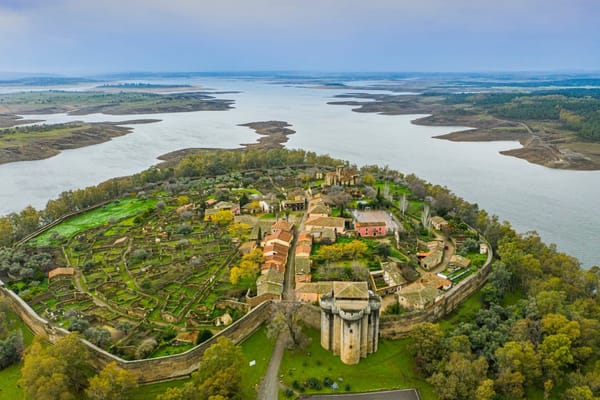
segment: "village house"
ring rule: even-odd
[[[330,214],[330,210],[321,199],[320,201],[315,201],[310,203],[307,213],[307,219],[311,219],[319,217],[328,217]]]
[[[427,243],[428,251],[424,252],[418,252],[417,256],[422,267],[428,270],[437,267],[441,263],[443,259],[444,247],[443,242],[439,241],[432,241]]]
[[[302,257],[295,256],[295,283],[306,282],[311,282],[312,280],[311,265],[311,261],[309,257]]]
[[[381,210],[355,210],[351,213],[353,214],[355,229],[357,233],[362,237],[368,237],[383,236],[388,234],[392,234],[403,229],[391,213]]]
[[[385,222],[356,222],[355,225],[355,229],[357,233],[360,237],[370,237],[385,236],[387,231]]]
[[[471,260],[465,257],[455,254],[456,255],[452,255],[449,261],[449,267],[454,270],[463,269],[464,269],[468,268],[471,262]]]
[[[483,243],[482,241],[479,246],[479,253],[482,254],[487,254],[488,252],[488,247],[487,243]]]
[[[231,211],[234,215],[239,215],[240,213],[240,207],[238,203],[229,202],[225,201],[221,201],[217,203],[216,203],[213,208],[214,209],[221,211],[223,210],[227,210]]]
[[[296,286],[295,292],[296,300],[309,303],[313,303],[318,302],[323,295],[331,292],[333,288],[333,281],[323,281],[321,282],[313,282],[307,283],[299,282]]]
[[[321,229],[325,228],[329,229],[333,229],[336,234],[343,234],[346,232],[345,227],[345,219],[337,217],[318,217],[307,220],[305,223],[305,230],[312,231],[316,229]]]
[[[398,294],[398,301],[400,306],[407,310],[423,310],[433,305],[440,294],[439,290],[434,287],[429,286],[419,282],[406,286],[406,288],[402,288]]]
[[[328,172],[325,176],[325,185],[328,186],[338,185],[341,186],[354,186],[360,183],[360,175],[353,169],[343,166],[337,166],[335,172]]]
[[[280,231],[283,231],[292,232],[294,228],[294,224],[283,219],[280,219],[274,223],[271,227],[271,233],[274,234]]]
[[[263,254],[265,257],[273,255],[277,255],[279,254],[287,256],[289,250],[289,246],[287,246],[281,243],[277,242],[272,242],[268,244],[263,248]]]
[[[281,300],[281,296],[283,288],[284,273],[276,270],[270,270],[265,274],[260,275],[257,281],[257,294],[253,297],[247,294],[246,297],[246,303],[253,307],[254,307],[267,300]]]
[[[293,234],[290,232],[281,230],[271,234],[264,237],[262,244],[263,249],[267,245],[274,243],[278,243],[283,245],[289,247],[293,239]]]
[[[331,228],[313,228],[311,231],[312,236],[315,243],[330,244],[336,243],[337,236],[335,230]]]
[[[312,250],[312,235],[308,232],[305,231],[300,233],[297,240],[294,257],[295,265],[295,283],[304,282],[311,282],[312,280],[310,255]]]
[[[435,216],[431,217],[431,224],[434,229],[440,231],[444,231],[448,229],[449,223],[442,217],[438,216]]]

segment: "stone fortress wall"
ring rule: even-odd
[[[275,310],[272,300],[267,300],[258,305],[243,317],[208,340],[183,353],[150,359],[128,361],[111,354],[84,339],[81,339],[89,349],[93,366],[98,369],[113,361],[120,367],[135,373],[140,383],[150,383],[186,377],[197,369],[201,358],[205,350],[216,342],[217,338],[224,336],[238,344],[250,336],[262,325],[271,318]],[[417,324],[424,322],[432,322],[447,315],[457,308],[460,303],[485,284],[490,271],[493,254],[490,246],[488,246],[488,257],[483,267],[478,271],[450,289],[431,307],[425,310],[396,316],[384,315],[379,319],[379,330],[382,337],[393,339],[407,336]],[[0,296],[7,299],[13,310],[36,336],[41,336],[52,343],[69,334],[67,330],[53,326],[49,322],[42,318],[22,299],[0,282]],[[321,329],[321,309],[317,306],[303,303],[300,313],[302,319],[309,326],[316,329]],[[17,246],[44,232],[69,218],[108,204],[111,200],[66,215],[22,239]]]
[[[270,318],[273,312],[273,304],[270,300],[259,305],[243,317],[208,340],[185,352],[174,355],[148,359],[128,361],[111,354],[83,339],[82,340],[90,352],[92,365],[99,370],[110,362],[116,362],[119,367],[131,371],[137,376],[140,383],[148,383],[169,380],[188,376],[197,369],[201,358],[205,350],[217,341],[219,337],[223,336],[238,344],[242,342],[251,335]],[[53,326],[49,322],[38,316],[32,308],[18,296],[4,286],[0,286],[0,296],[6,298],[14,311],[36,336],[40,336],[52,343],[69,334],[67,330]]]

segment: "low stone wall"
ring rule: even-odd
[[[432,307],[425,310],[408,313],[396,316],[388,315],[384,315],[380,320],[380,336],[390,339],[394,339],[405,337],[419,324],[425,322],[433,322],[448,315],[458,307],[465,299],[484,285],[491,270],[491,266],[493,258],[493,254],[489,246],[488,256],[484,266],[478,271],[453,287]]]
[[[139,383],[147,383],[173,379],[187,376],[197,369],[201,358],[205,350],[217,341],[219,337],[224,336],[238,344],[242,342],[256,331],[266,321],[272,317],[272,302],[268,301],[259,305],[243,317],[208,340],[184,353],[168,356],[150,359],[128,361],[104,351],[86,340],[82,340],[90,352],[92,364],[95,368],[100,369],[110,362],[116,362],[118,366],[134,373],[138,378]],[[35,335],[43,337],[52,343],[69,334],[67,330],[53,326],[49,322],[38,316],[29,305],[13,292],[0,285],[0,295],[8,300],[12,309],[31,330]]]

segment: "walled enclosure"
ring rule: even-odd
[[[140,383],[149,383],[185,377],[197,369],[202,355],[206,349],[216,342],[217,337],[225,336],[237,344],[241,343],[270,318],[274,312],[274,302],[265,301],[234,323],[208,340],[189,350],[180,354],[150,359],[129,361],[113,355],[82,339],[90,351],[93,366],[98,369],[113,361],[120,367],[136,374]],[[487,261],[481,269],[448,291],[432,308],[419,312],[397,316],[384,316],[380,318],[379,327],[381,336],[390,339],[405,337],[418,323],[434,321],[447,315],[457,308],[459,304],[474,292],[483,286],[491,269],[493,254],[489,246]],[[11,307],[35,335],[42,336],[52,343],[70,333],[66,330],[52,326],[49,322],[39,317],[29,305],[13,292],[2,285],[0,280],[0,296],[8,299]],[[299,315],[308,326],[319,329],[321,325],[321,310],[313,305],[303,304]]]

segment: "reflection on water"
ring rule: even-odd
[[[251,129],[236,125],[254,121],[283,120],[292,124],[297,133],[291,136],[287,147],[302,148],[350,160],[354,163],[387,165],[406,173],[414,173],[434,183],[447,186],[459,195],[510,222],[520,231],[537,230],[546,241],[558,243],[558,248],[580,258],[587,267],[600,263],[594,249],[600,245],[600,214],[595,211],[600,194],[600,172],[583,172],[552,170],[514,158],[500,155],[498,151],[519,146],[515,142],[461,143],[432,139],[431,136],[447,133],[458,128],[417,126],[410,123],[417,116],[388,116],[351,112],[351,107],[326,105],[334,95],[344,91],[272,85],[257,81],[205,79],[190,84],[199,84],[221,90],[239,90],[243,92],[219,96],[235,100],[234,110],[127,116],[109,116],[105,115],[73,116],[57,115],[43,116],[50,124],[70,120],[101,121],[121,121],[129,119],[154,118],[163,119],[157,124],[133,125],[134,132],[106,143],[79,149],[65,151],[51,159],[0,165],[0,179],[3,184],[0,194],[0,214],[21,210],[27,203],[39,208],[62,191],[95,184],[115,176],[121,176],[138,172],[157,162],[156,156],[186,147],[236,147],[241,143],[254,142],[257,137]]]

